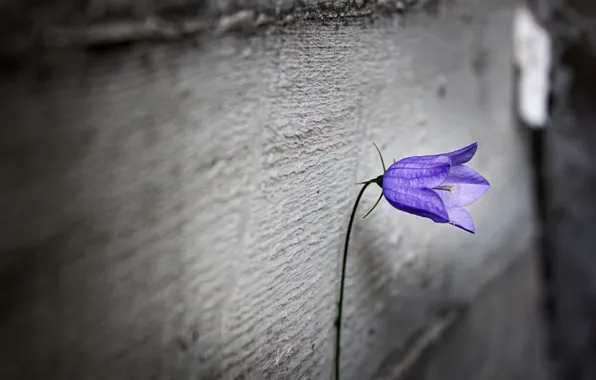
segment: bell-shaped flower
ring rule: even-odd
[[[382,180],[383,195],[392,206],[400,210],[423,217],[428,218],[438,223],[449,223],[472,233],[475,232],[471,216],[464,208],[479,199],[490,187],[489,182],[479,174],[464,164],[471,160],[477,149],[477,142],[461,149],[450,153],[434,155],[408,157],[394,163],[385,171]]]

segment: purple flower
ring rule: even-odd
[[[479,174],[464,164],[471,160],[477,149],[477,142],[464,148],[450,153],[434,155],[408,157],[392,164],[385,172],[382,179],[383,194],[389,203],[397,209],[430,219],[437,223],[449,223],[472,233],[475,232],[471,216],[464,208],[479,199],[490,187],[489,182]]]

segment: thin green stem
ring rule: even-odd
[[[341,346],[340,342],[341,338],[341,322],[343,307],[344,289],[346,268],[349,240],[354,219],[359,202],[365,190],[373,182],[365,182],[357,197],[351,215],[346,236],[343,255],[341,275],[337,318],[335,322],[336,330],[335,364],[335,379],[340,380],[340,358]]]

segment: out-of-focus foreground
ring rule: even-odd
[[[530,129],[517,115],[518,93],[514,54],[514,1],[370,0],[299,1],[171,0],[32,1],[4,0],[0,2],[0,264],[0,379],[204,379],[329,379],[332,375],[334,331],[341,249],[351,207],[358,190],[354,183],[382,174],[372,142],[376,142],[388,158],[444,152],[478,141],[479,151],[470,165],[489,179],[492,189],[469,209],[476,225],[476,235],[396,211],[385,203],[365,220],[358,218],[352,236],[344,313],[342,379],[472,380],[595,379],[596,257],[596,170],[596,156],[594,46],[596,6],[588,1],[534,1],[528,5],[552,39],[551,115],[543,129]],[[377,199],[373,189],[365,195],[360,215]]]

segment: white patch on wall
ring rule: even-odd
[[[532,127],[537,128],[543,128],[548,118],[548,98],[550,86],[549,76],[551,67],[551,42],[550,37],[546,31],[537,21],[532,13],[525,5],[517,7],[515,14],[514,33],[514,57],[520,73],[517,85],[518,97],[518,111],[523,121]]]

